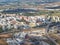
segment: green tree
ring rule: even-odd
[[[2,27],[0,27],[0,33],[3,32]]]

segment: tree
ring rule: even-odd
[[[0,33],[3,32],[1,25],[0,27]]]

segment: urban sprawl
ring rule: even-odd
[[[56,42],[58,41],[54,41],[56,40],[60,41],[57,39],[60,39],[59,36],[60,30],[59,32],[60,27],[59,29],[60,25],[59,27],[60,23],[60,17],[59,16],[55,16],[43,15],[37,16],[39,15],[33,16],[24,16],[22,13],[18,14],[4,14],[0,13],[0,33],[1,35],[0,36],[1,40],[0,41],[1,45],[56,45],[60,44]],[[57,36],[56,37],[56,35],[57,35]],[[2,40],[3,39],[5,40]],[[5,41],[5,42],[4,43],[4,41]]]

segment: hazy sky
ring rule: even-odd
[[[15,0],[0,0],[0,2],[9,1],[17,1]]]
[[[0,0],[0,2],[5,2],[5,1],[17,1],[17,0]],[[60,0],[48,0],[48,1],[60,1]],[[27,1],[27,0],[20,0],[20,1]],[[33,1],[38,1],[38,0],[33,0]],[[32,0],[29,0],[29,1],[32,1]],[[47,1],[47,0],[44,0],[44,1]],[[41,1],[39,0],[39,1]]]

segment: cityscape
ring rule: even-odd
[[[0,3],[0,45],[60,45],[60,0],[1,0]]]

